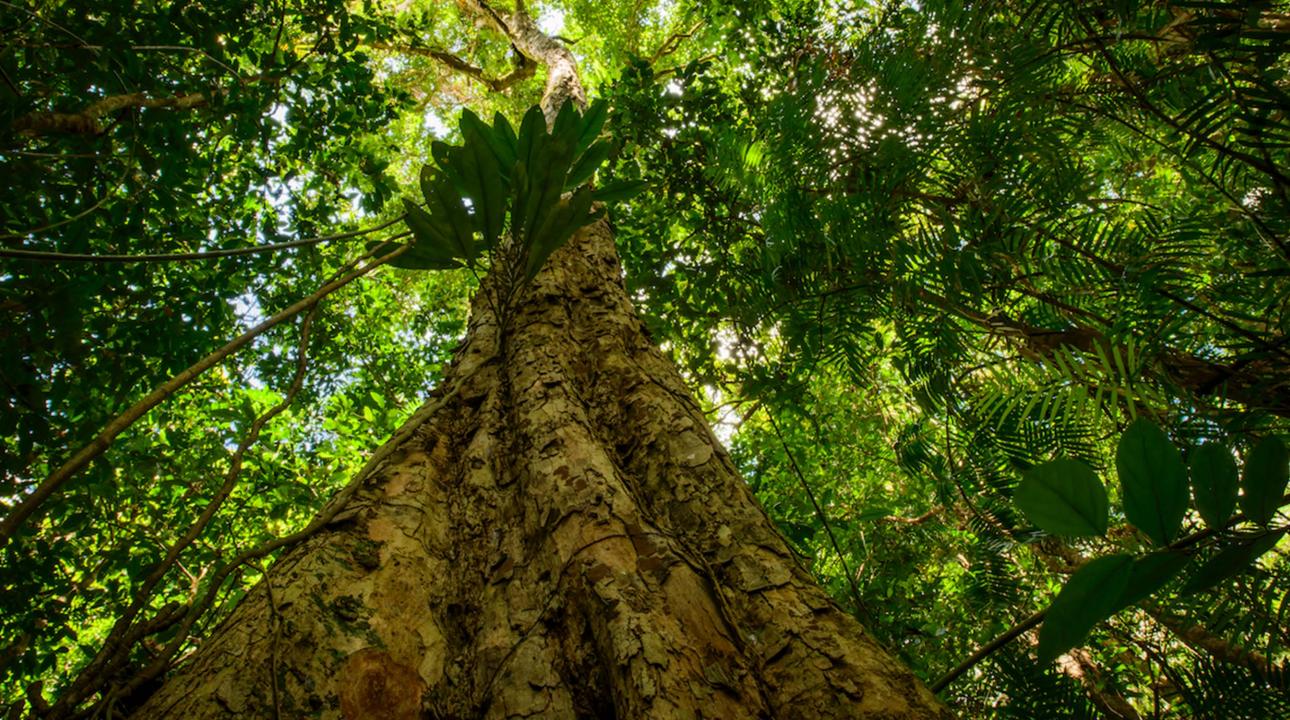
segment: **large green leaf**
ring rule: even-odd
[[[443,267],[452,267],[461,256],[457,253],[448,228],[439,220],[415,204],[405,199],[406,222],[413,233],[413,249],[391,262],[397,266],[402,262],[406,263],[405,256],[412,255],[425,260],[441,263]]]
[[[529,166],[534,164],[534,150],[546,136],[546,129],[545,120],[540,109],[535,106],[529,109],[522,118],[517,139],[516,162],[522,162]]]
[[[459,149],[442,141],[435,140],[431,144],[431,155],[441,172],[451,171],[453,168],[453,158],[458,153]],[[425,188],[423,184],[423,193],[425,192]]]
[[[1189,563],[1191,556],[1185,553],[1176,551],[1160,551],[1135,559],[1131,569],[1130,578],[1112,613],[1137,603],[1153,594],[1163,587],[1180,572]]]
[[[1186,469],[1178,451],[1160,428],[1145,418],[1140,418],[1129,425],[1120,438],[1116,456],[1125,514],[1129,521],[1148,536],[1158,546],[1167,545],[1177,534],[1188,504],[1187,480]]]
[[[1285,443],[1278,437],[1270,436],[1261,440],[1247,455],[1241,485],[1240,505],[1247,518],[1254,522],[1265,525],[1269,523],[1280,506],[1290,472],[1290,460]]]
[[[589,212],[592,202],[591,192],[585,188],[581,188],[568,199],[560,200],[555,208],[547,214],[542,225],[534,234],[534,239],[529,251],[526,275],[530,280],[535,277],[548,257],[561,246],[580,228],[594,221],[600,215]]]
[[[1208,526],[1215,529],[1223,528],[1231,518],[1237,502],[1238,471],[1231,453],[1226,447],[1216,443],[1209,443],[1196,448],[1190,455],[1190,472],[1193,493],[1197,510]]]
[[[579,156],[589,148],[597,139],[606,121],[608,110],[608,104],[603,100],[596,100],[591,104],[583,115],[580,129],[574,152],[575,157]]]
[[[387,262],[390,266],[402,269],[423,270],[434,270],[449,269],[461,266],[461,262],[454,259],[445,260],[432,253],[428,253],[423,246],[412,243],[405,252]],[[379,240],[368,244],[368,250],[380,244]]]
[[[584,153],[578,159],[570,170],[564,184],[566,191],[582,184],[591,178],[597,169],[609,155],[612,145],[606,141],[600,141],[595,143]]]
[[[641,180],[618,180],[599,187],[594,190],[593,195],[595,201],[608,203],[626,200],[636,196],[647,188],[648,184]]]
[[[566,139],[555,136],[545,136],[536,143],[534,164],[527,165],[528,184],[525,197],[517,194],[515,204],[520,214],[512,217],[513,232],[521,239],[525,247],[530,247],[534,240],[534,235],[544,222],[546,217],[555,207],[562,193],[565,178],[571,161],[572,143]]]
[[[463,132],[465,144],[453,159],[453,168],[462,179],[461,186],[465,189],[464,196],[470,199],[473,209],[474,228],[483,234],[485,246],[491,246],[501,232],[508,201],[496,156],[474,126],[467,124]]]
[[[470,130],[466,132],[468,147],[471,148],[474,162],[477,167],[481,193],[475,206],[475,216],[486,247],[491,247],[501,235],[509,202],[506,183],[501,173],[499,164],[494,151],[488,147],[477,130]]]
[[[1104,485],[1086,464],[1073,459],[1058,459],[1034,467],[1027,471],[1014,493],[1013,500],[1029,520],[1045,531],[1057,535],[1075,536],[1098,535],[1105,533],[1108,522],[1108,499]]]
[[[500,173],[505,177],[509,177],[509,173],[515,161],[515,146],[495,128],[490,126],[468,109],[463,109],[459,123],[463,138],[469,146],[472,136],[487,146],[491,153]],[[502,118],[503,124],[506,119]],[[510,128],[508,123],[505,127]]]
[[[1070,577],[1050,607],[1040,631],[1038,653],[1039,661],[1045,664],[1080,644],[1095,625],[1113,614],[1131,579],[1134,560],[1132,556],[1119,554],[1098,558],[1088,562]]]
[[[559,109],[555,119],[551,126],[551,136],[566,141],[572,151],[579,141],[581,126],[581,116],[572,100],[568,98]]]
[[[472,263],[476,253],[473,237],[473,223],[462,202],[462,197],[454,183],[444,173],[438,173],[430,183],[431,191],[427,199],[430,216],[444,218],[449,229],[448,240],[454,255],[463,259]]]
[[[518,139],[514,129],[504,115],[500,112],[496,112],[494,116],[494,121],[493,126],[499,140],[509,154],[510,160],[505,163],[505,167],[509,172],[509,169],[517,158],[517,153]]]

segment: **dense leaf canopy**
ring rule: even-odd
[[[708,2],[532,2],[538,25],[572,49],[606,123],[566,158],[550,199],[571,227],[591,217],[592,186],[607,201],[633,296],[657,341],[675,357],[768,512],[826,587],[963,714],[974,717],[1290,717],[1290,570],[1284,540],[1290,377],[1290,3],[1079,1]],[[544,72],[451,2],[213,1],[0,4],[0,344],[0,705],[39,709],[47,702],[110,715],[139,702],[111,691],[142,668],[172,664],[218,621],[433,386],[463,331],[479,253],[496,245],[504,219],[483,179],[525,177],[485,129],[519,128],[540,97]],[[439,258],[429,250],[438,214],[458,213],[481,248]],[[239,335],[245,345],[184,375]],[[388,241],[412,246],[380,267]]]

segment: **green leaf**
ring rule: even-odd
[[[554,122],[551,127],[551,136],[567,142],[571,149],[576,146],[580,136],[581,124],[581,116],[571,98],[566,100],[558,111]]]
[[[476,130],[466,131],[467,146],[471,152],[480,191],[480,195],[475,200],[475,211],[476,225],[483,236],[485,246],[491,247],[501,234],[504,225],[505,215],[509,199],[496,156]]]
[[[509,170],[516,158],[518,141],[516,133],[514,129],[504,115],[500,112],[495,112],[493,126],[498,138],[504,146],[508,149],[511,160],[505,164],[505,168]]]
[[[1190,473],[1196,508],[1208,527],[1218,529],[1224,527],[1232,516],[1237,502],[1238,476],[1237,467],[1230,451],[1218,443],[1208,443],[1197,448],[1190,455]]]
[[[431,155],[437,165],[441,170],[446,171],[451,168],[451,159],[454,153],[454,147],[444,142],[436,140],[431,143]]]
[[[607,141],[599,141],[592,145],[577,161],[570,170],[564,184],[566,191],[582,184],[591,178],[599,166],[607,159],[611,149],[611,144]]]
[[[1240,505],[1247,518],[1254,522],[1265,525],[1270,522],[1281,505],[1281,500],[1290,476],[1290,460],[1285,443],[1279,437],[1269,436],[1260,441],[1247,455],[1241,485]]]
[[[472,143],[472,136],[483,143],[489,149],[500,174],[508,176],[510,168],[515,164],[515,147],[469,109],[463,109],[459,123],[463,136],[468,146]]]
[[[1038,656],[1041,664],[1046,664],[1081,643],[1096,624],[1111,616],[1129,584],[1134,563],[1132,556],[1119,554],[1097,558],[1087,563],[1071,576],[1049,608],[1039,636]]]
[[[431,195],[426,199],[431,216],[445,218],[445,224],[448,229],[447,240],[453,255],[469,262],[473,260],[475,254],[472,221],[463,204],[461,196],[452,182],[442,175],[438,175],[431,184]]]
[[[1278,530],[1262,533],[1254,537],[1242,539],[1240,544],[1222,550],[1203,564],[1181,589],[1182,594],[1189,594],[1206,590],[1231,577],[1249,568],[1253,561],[1274,547],[1290,528],[1283,528]]]
[[[1121,437],[1117,449],[1116,462],[1122,489],[1122,498],[1127,519],[1159,546],[1165,546],[1176,536],[1187,508],[1188,498],[1186,469],[1178,451],[1160,428],[1145,418],[1140,418],[1129,425]]]
[[[546,137],[538,143],[534,163],[527,166],[529,184],[527,197],[521,202],[519,197],[514,207],[523,209],[517,226],[525,231],[519,234],[525,247],[531,247],[535,240],[534,235],[543,224],[547,216],[556,206],[560,198],[571,159],[572,145],[568,140],[557,137]],[[517,218],[512,217],[512,225],[517,225]]]
[[[1058,459],[1034,467],[1027,471],[1013,495],[1014,502],[1030,521],[1045,531],[1056,535],[1075,536],[1102,535],[1107,529],[1109,504],[1105,488],[1089,466],[1079,461],[1070,459]]]
[[[424,262],[438,262],[443,267],[452,267],[459,256],[455,251],[455,245],[452,239],[452,230],[412,201],[404,199],[404,209],[408,215],[405,221],[412,230],[413,238],[413,249],[390,261],[394,267],[404,267],[414,260],[407,255],[414,255]]]
[[[597,188],[593,192],[593,199],[598,202],[610,203],[630,199],[646,189],[649,185],[642,180],[618,180]]]
[[[453,259],[441,259],[426,251],[424,246],[420,246],[415,243],[409,243],[405,251],[398,256],[388,261],[388,265],[401,269],[422,270],[431,270],[448,269],[460,266],[460,262]],[[371,241],[367,243],[367,250],[373,250],[382,245],[387,245],[386,252],[391,252],[399,246],[381,241]]]
[[[518,160],[513,171],[512,184],[511,221],[510,230],[515,241],[523,246],[526,238],[524,231],[524,219],[527,214],[527,208],[529,204],[537,202],[532,191],[527,162],[523,160]]]
[[[1185,553],[1173,551],[1160,551],[1135,559],[1131,570],[1129,582],[1118,600],[1113,613],[1137,603],[1155,593],[1172,579],[1190,562],[1191,556]]]
[[[604,100],[600,99],[593,102],[583,114],[579,137],[576,142],[574,151],[575,157],[579,156],[595,142],[604,126],[607,117],[608,105]]]
[[[529,253],[526,274],[529,280],[533,279],[538,273],[548,257],[561,246],[580,228],[592,222],[599,217],[599,213],[589,213],[592,202],[591,193],[585,187],[574,193],[569,199],[559,201],[557,205],[545,218],[543,223],[534,234]]]
[[[522,162],[532,168],[534,162],[534,150],[546,136],[546,129],[545,120],[541,111],[537,106],[533,106],[525,114],[522,119],[517,140],[517,147],[516,154],[517,162]]]
[[[445,171],[453,180],[452,184],[461,194],[456,199],[444,198],[445,205],[451,200],[453,206],[464,207],[461,198],[469,198],[474,214],[466,214],[471,223],[472,232],[465,236],[463,246],[470,253],[466,256],[472,259],[474,252],[473,231],[477,230],[484,236],[484,246],[491,246],[501,233],[508,200],[498,161],[486,138],[481,135],[481,130],[492,134],[492,130],[475,118],[473,123],[463,115],[462,121],[464,145],[445,153],[447,165]],[[454,211],[449,217],[457,216]]]
[[[431,165],[423,165],[420,170],[419,175],[419,183],[423,198],[427,202],[429,202],[434,192],[433,185],[435,178],[435,173]]]

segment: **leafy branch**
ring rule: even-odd
[[[117,437],[153,408],[263,333],[315,305],[322,299],[406,252],[406,246],[401,246],[352,272],[326,283],[315,292],[260,323],[168,380],[108,423],[92,441],[81,448],[21,499],[0,522],[0,547],[6,544],[29,517],[73,476],[106,451]],[[358,260],[370,257],[387,244],[389,240],[380,243]],[[394,240],[407,235],[401,234],[389,239]]]
[[[30,260],[64,262],[126,263],[143,262],[185,262],[275,251],[315,245],[331,241],[349,239],[377,232],[404,220],[404,215],[373,227],[358,230],[279,243],[199,252],[160,254],[103,254],[73,253],[7,248],[0,248],[0,257]]]

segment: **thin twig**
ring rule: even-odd
[[[307,351],[313,322],[322,306],[321,302],[314,305],[301,324],[295,372],[288,389],[281,401],[255,419],[233,453],[221,486],[188,530],[168,548],[164,557],[140,585],[131,604],[120,616],[96,656],[77,676],[69,688],[68,693],[87,696],[106,678],[114,674],[124,665],[135,642],[140,639],[132,629],[133,620],[147,604],[157,585],[176,564],[182,551],[197,540],[234,489],[242,469],[245,453],[258,439],[263,427],[290,406],[302,388],[308,361]]]
[[[1010,628],[973,653],[965,660],[946,673],[930,686],[933,692],[938,693],[969,669],[1026,631],[1038,625],[1046,615],[1048,607],[1033,614]],[[1209,527],[1180,538],[1167,546],[1167,550],[1183,550],[1216,534],[1218,530]],[[1244,514],[1236,514],[1221,529],[1226,529],[1246,520]],[[1290,504],[1290,494],[1285,494],[1281,499],[1281,507]]]
[[[704,21],[700,20],[688,29],[684,31],[674,33],[662,42],[656,51],[651,57],[649,61],[651,65],[655,63],[659,60],[677,51],[681,46],[683,40],[693,37],[704,24]]]
[[[95,212],[114,196],[113,191],[120,187],[133,168],[134,154],[137,146],[132,144],[130,152],[125,161],[125,167],[120,176],[107,192],[88,208],[72,216],[30,229],[21,234],[7,233],[0,235],[0,239],[15,239],[38,233],[44,232],[74,222]]]
[[[167,254],[91,254],[0,248],[0,257],[45,261],[68,262],[125,263],[142,262],[177,262],[210,259],[274,251],[319,244],[324,242],[358,237],[379,231],[403,220],[403,215],[375,227],[342,233],[296,240],[285,242],[211,251]]]
[[[929,687],[933,693],[938,693],[972,667],[1022,634],[1038,625],[1045,617],[1048,609],[1046,608],[1035,613],[1016,624],[979,649],[958,665],[949,671]]]
[[[65,27],[53,21],[47,19],[27,7],[2,0],[0,0],[0,5],[16,10],[24,12],[37,20],[54,28],[62,32],[75,39],[83,45],[89,46],[88,42]]]
[[[857,611],[863,614],[867,611],[862,599],[854,578],[825,512],[817,500],[814,493],[797,464],[792,452],[787,444],[773,415],[766,406],[762,406],[766,416],[778,439],[789,461],[791,468],[797,477],[826,533],[844,571]]]

